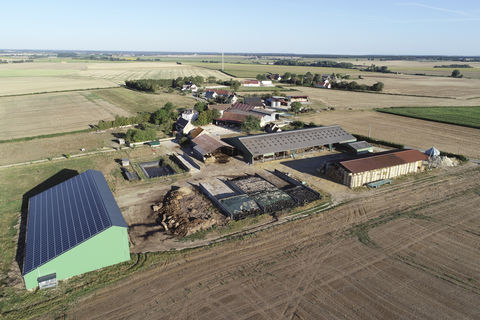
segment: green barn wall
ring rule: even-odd
[[[24,276],[25,284],[27,289],[32,289],[38,286],[37,277],[44,276],[55,272],[58,280],[60,280],[125,261],[130,260],[129,246],[127,228],[115,226],[113,226],[100,233],[50,261],[25,275]]]

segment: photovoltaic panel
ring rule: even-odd
[[[89,170],[49,189],[29,199],[29,212],[27,222],[26,246],[23,273],[24,275],[108,228],[112,226],[127,227],[119,208],[101,172],[93,170]]]

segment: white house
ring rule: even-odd
[[[259,80],[246,80],[243,82],[243,86],[252,87],[259,87],[261,84]]]
[[[192,109],[188,109],[184,111],[183,111],[181,115],[181,119],[182,118],[188,121],[195,121],[198,117],[198,111]]]
[[[272,81],[270,80],[262,80],[261,82],[261,86],[273,86]]]
[[[183,85],[181,90],[183,91],[187,91],[196,92],[198,91],[198,87],[195,84],[191,83],[189,84],[185,84]]]

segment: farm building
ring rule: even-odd
[[[426,155],[417,150],[402,150],[398,151],[390,152],[365,157],[358,159],[343,161],[338,163],[337,168],[332,168],[328,175],[351,188],[363,186],[368,183],[381,180],[394,178],[403,175],[413,173],[417,173],[423,170],[423,161],[429,159]]]
[[[89,170],[81,174],[55,186],[29,199],[29,209],[26,233],[26,245],[23,272],[26,288],[45,287],[56,285],[57,281],[122,262],[130,260],[127,225],[101,171]]]
[[[242,86],[258,87],[260,86],[260,81],[256,80],[245,80],[242,84],[244,85]]]
[[[248,97],[245,97],[243,103],[247,105],[258,106],[262,106],[264,105],[262,100],[261,97],[257,96],[252,96]]]
[[[357,154],[361,154],[371,152],[373,152],[373,146],[369,143],[365,141],[355,141],[357,142],[352,142],[347,144],[348,148],[352,150],[353,152]]]
[[[215,104],[213,105],[208,105],[208,108],[211,110],[218,110],[221,116],[224,114],[222,113],[233,106],[230,104]]]
[[[357,139],[340,127],[335,125],[336,126],[308,128],[267,134],[263,134],[231,138],[229,142],[238,148],[243,154],[246,161],[252,164],[256,161],[263,161],[287,158],[295,158],[297,154],[321,149],[327,146],[330,148],[334,145],[356,141]]]
[[[195,127],[190,120],[186,120],[185,118],[180,117],[175,124],[175,128],[177,132],[182,134],[187,135],[190,131],[194,129]]]
[[[207,134],[202,134],[193,139],[192,141],[194,145],[193,149],[193,153],[195,157],[202,161],[206,162],[218,158],[222,158],[226,155],[233,155],[235,151],[233,147]]]

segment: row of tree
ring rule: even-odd
[[[392,71],[387,68],[389,67],[385,66],[376,66],[375,64],[371,64],[371,65],[363,69],[362,70],[362,71],[371,72],[389,73],[392,73]]]
[[[355,81],[350,82],[344,81],[340,81],[342,82],[333,82],[332,84],[332,88],[341,90],[356,91],[374,91],[379,92],[383,90],[384,84],[381,82],[374,83],[373,85],[369,86],[365,84],[359,84]]]
[[[124,85],[128,88],[135,90],[147,92],[157,92],[161,88],[181,88],[184,84],[191,83],[201,87],[205,81],[204,77],[199,76],[191,76],[187,77],[178,77],[175,79],[148,79],[126,80]],[[210,77],[206,80],[211,80],[215,81],[216,80],[213,76],[212,79]]]
[[[351,63],[347,62],[339,62],[327,60],[310,62],[306,61],[297,60],[289,59],[281,59],[283,60],[278,60],[273,63],[276,65],[301,66],[319,67],[340,68],[353,69],[354,67],[355,66]]]

